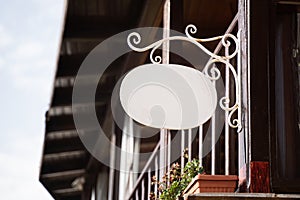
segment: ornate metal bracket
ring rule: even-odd
[[[241,120],[240,92],[240,36],[240,30],[237,35],[229,34],[225,34],[221,36],[203,39],[193,37],[192,35],[197,32],[196,26],[192,25],[188,25],[185,30],[185,36],[173,36],[164,38],[153,43],[145,47],[141,48],[134,46],[140,44],[141,40],[140,34],[136,32],[129,34],[127,38],[127,42],[130,48],[135,51],[139,52],[143,52],[151,49],[150,54],[150,59],[153,64],[161,64],[162,60],[162,56],[158,55],[154,57],[154,52],[165,42],[174,40],[178,40],[190,42],[198,47],[208,55],[210,56],[210,59],[205,66],[202,72],[204,74],[212,81],[218,80],[221,76],[220,70],[216,67],[215,63],[221,63],[225,65],[227,70],[225,79],[230,80],[229,71],[234,79],[235,87],[235,100],[234,105],[230,106],[231,101],[229,95],[229,85],[226,86],[225,96],[220,99],[219,104],[222,109],[227,113],[227,117],[226,122],[230,127],[234,128],[238,128],[238,132],[242,129]],[[221,40],[222,45],[225,49],[225,56],[218,55],[212,52],[205,47],[201,43],[216,41]],[[230,62],[230,60],[237,56],[237,71],[235,68]],[[229,49],[232,43],[228,40],[231,39],[234,43],[234,51],[230,54]],[[238,111],[238,117],[232,120],[233,114]]]

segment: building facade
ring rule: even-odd
[[[156,185],[151,184],[151,177],[155,176],[161,179],[165,171],[171,167],[167,163],[177,162],[183,164],[187,161],[179,155],[186,149],[190,159],[197,157],[207,174],[214,175],[237,175],[236,193],[228,194],[227,198],[299,198],[300,188],[300,106],[299,102],[300,30],[300,2],[296,0],[173,0],[89,0],[68,0],[66,6],[64,24],[51,103],[46,115],[46,124],[44,146],[40,175],[40,181],[54,198],[64,200],[111,199],[147,199],[151,190],[158,194]],[[199,41],[208,50],[218,55],[232,55],[237,48],[236,56],[227,60],[234,68],[236,76],[232,75],[227,64],[215,64],[213,68],[218,68],[225,93],[218,96],[219,100],[224,96],[233,100],[226,105],[234,109],[216,111],[207,123],[190,129],[179,130],[156,129],[139,124],[129,117],[124,110],[120,111],[121,123],[117,122],[114,112],[119,108],[112,105],[113,92],[122,76],[140,65],[151,62],[150,51],[136,52],[129,49],[109,64],[100,77],[97,71],[80,70],[88,58],[94,55],[102,61],[116,49],[128,41],[111,39],[101,51],[91,51],[108,38],[125,31],[143,27],[155,27],[166,28],[147,33],[148,40],[153,42],[170,35],[168,28],[183,34],[190,23],[196,26],[198,31],[192,36],[199,38],[210,38],[221,35],[231,34],[237,38],[237,42],[227,38],[231,44],[227,49],[221,39],[208,42]],[[199,58],[190,44],[182,42],[178,44],[180,52],[185,52],[185,59],[171,51],[172,47],[162,45],[162,49],[156,51],[157,55],[162,54],[162,62],[179,64],[189,67],[203,70],[206,64],[189,61],[189,56]],[[208,198],[223,198],[223,196],[211,194],[205,197],[195,195],[187,199]],[[92,85],[96,85],[93,101],[86,96]],[[78,116],[85,121],[85,126],[78,126],[75,121]],[[84,92],[79,98],[74,98],[75,87]],[[100,125],[109,142],[104,142],[99,132]],[[98,127],[91,123],[96,115]],[[204,144],[208,145],[209,152],[205,152]],[[212,58],[203,56],[208,62]],[[131,156],[144,154],[148,156]]]

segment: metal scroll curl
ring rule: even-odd
[[[228,68],[232,75],[234,80],[235,88],[235,99],[234,104],[230,106],[230,98],[227,96],[222,97],[219,102],[220,107],[224,110],[229,112],[227,121],[229,126],[233,128],[241,129],[241,121],[238,116],[238,118],[232,119],[235,112],[240,109],[240,83],[237,72],[233,65],[230,62],[230,58],[231,59],[238,55],[240,49],[239,44],[239,37],[232,34],[226,34],[219,36],[208,38],[202,39],[193,37],[192,35],[197,33],[197,29],[195,25],[190,24],[186,27],[185,32],[186,36],[172,36],[164,38],[155,42],[144,47],[137,47],[141,42],[141,36],[139,33],[135,32],[130,33],[127,38],[127,43],[131,49],[137,52],[144,52],[150,50],[150,61],[154,64],[161,64],[163,58],[159,55],[154,55],[154,52],[163,45],[163,43],[170,41],[177,40],[189,42],[195,45],[211,57],[204,68],[202,72],[207,77],[212,81],[216,81],[221,77],[221,73],[216,64],[220,63],[224,65]],[[225,55],[219,55],[215,54],[209,50],[201,44],[207,42],[216,41],[220,39],[223,46],[229,52]],[[230,54],[228,49],[231,45],[230,41],[234,41],[234,49]]]

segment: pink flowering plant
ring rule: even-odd
[[[187,162],[182,170],[180,165],[178,163],[174,163],[171,167],[169,171],[165,173],[163,177],[161,182],[158,181],[156,177],[152,177],[152,184],[157,184],[158,188],[159,196],[158,196],[153,192],[149,193],[150,200],[175,200],[182,195],[183,192],[188,185],[196,175],[205,173],[204,172],[203,167],[200,167],[200,164],[199,159],[193,159],[191,161]],[[188,157],[186,153],[184,153],[184,157],[186,158]]]

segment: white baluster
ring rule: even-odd
[[[147,191],[149,195],[151,191],[151,168],[149,168],[148,171],[148,191]]]
[[[181,154],[184,152],[185,148],[185,131],[183,130],[181,130]],[[183,168],[185,163],[184,162],[184,156],[181,156],[181,172],[183,172]]]
[[[141,183],[141,199],[144,199],[145,195],[145,187],[144,178]]]
[[[199,159],[200,165],[202,168],[203,164],[202,162],[203,158],[202,160],[203,154],[203,125],[200,125],[199,128]]]
[[[158,166],[158,158],[156,155],[155,160],[155,176],[158,181],[158,169],[159,171]],[[158,195],[158,187],[156,183],[154,189],[154,194],[157,195]]]
[[[172,131],[168,130],[168,153],[166,154],[168,154],[167,169],[168,173],[170,171],[171,161],[171,132]],[[168,183],[169,185],[169,180]]]
[[[139,200],[139,195],[138,188],[135,193],[135,200]]]
[[[211,119],[211,143],[212,147],[211,156],[211,175],[215,175],[215,142],[216,144],[215,139],[215,134],[216,124],[215,113],[214,113]],[[213,70],[212,72],[212,76],[215,76],[215,72]],[[212,82],[214,86],[216,85],[215,80],[212,81]]]
[[[229,175],[229,122],[228,124],[229,116],[229,111],[227,110],[225,110],[225,175]],[[230,85],[229,66],[226,66],[225,71],[225,95],[226,99],[230,99],[229,98]],[[227,44],[225,47],[225,56],[228,56],[229,54],[229,50],[230,42],[228,46]],[[227,102],[227,104],[225,106],[229,107],[229,102]],[[229,60],[228,61],[229,63]]]
[[[192,129],[188,129],[188,161],[191,161],[192,157]]]

